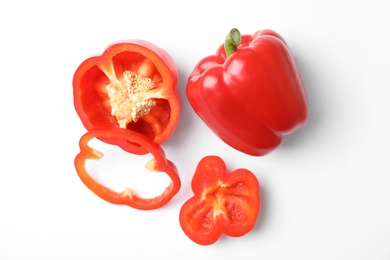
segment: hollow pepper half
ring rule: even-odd
[[[247,169],[238,169],[228,174],[225,163],[219,156],[205,156],[199,163],[194,174],[191,185],[194,196],[185,202],[181,208],[179,218],[181,227],[186,235],[195,242],[201,245],[209,245],[214,243],[224,234],[234,237],[239,237],[245,235],[255,226],[261,206],[260,187],[259,183],[255,175]]]
[[[261,30],[252,35],[241,35],[237,29],[233,29],[227,36],[225,43],[219,47],[216,54],[204,58],[197,64],[189,78],[186,89],[188,99],[194,110],[207,125],[226,143],[236,149],[247,154],[258,156],[267,154],[281,145],[284,136],[305,124],[308,115],[306,98],[304,88],[291,54],[285,40],[278,34],[271,30]]]
[[[165,157],[165,154],[162,148],[145,135],[125,129],[115,128],[116,129],[109,128],[107,129],[96,129],[88,132],[82,136],[79,143],[80,147],[80,152],[75,159],[75,167],[78,174],[83,183],[95,194],[106,201],[114,204],[125,205],[138,209],[145,210],[157,209],[165,205],[177,194],[181,187],[181,183],[177,169],[175,165]],[[109,139],[114,138],[131,142],[143,148],[154,156],[145,166],[148,170],[166,173],[171,179],[170,183],[160,195],[153,198],[142,198],[136,195],[131,188],[127,188],[122,192],[118,193],[93,179],[86,169],[85,164],[87,160],[96,160],[102,158],[103,154],[99,151],[88,146],[88,142],[95,137]]]
[[[116,43],[108,47],[102,55],[88,58],[78,66],[73,78],[73,88],[74,106],[84,126],[89,130],[110,127],[128,129],[143,134],[159,144],[168,139],[175,129],[178,123],[180,115],[180,98],[177,87],[178,75],[176,66],[170,55],[164,50],[151,43],[141,40],[132,40],[132,41]],[[148,152],[140,146],[123,139],[106,139],[102,137],[103,141],[114,144],[131,153],[142,154]]]

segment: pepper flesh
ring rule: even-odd
[[[279,147],[282,143],[284,136],[303,126],[306,122],[308,114],[306,97],[304,87],[286,42],[280,35],[271,30],[261,30],[252,35],[242,35],[240,40],[234,39],[239,44],[232,50],[228,49],[228,58],[224,45],[220,46],[216,54],[203,58],[195,67],[189,78],[186,88],[187,97],[193,109],[212,131],[230,146],[242,152],[250,155],[259,156],[267,154]],[[233,38],[237,38],[237,31],[233,30]]]
[[[86,129],[90,130],[109,127],[129,129],[133,132],[138,132],[148,137],[159,145],[168,139],[178,125],[181,109],[181,102],[177,86],[178,72],[174,61],[167,52],[151,43],[139,39],[126,42],[117,43],[108,47],[102,55],[91,57],[82,62],[75,72],[73,79],[73,93],[75,109]],[[106,139],[102,137],[101,140],[116,145],[129,152],[144,155],[147,151],[138,145],[121,139]]]
[[[157,144],[152,141],[147,137],[139,133],[133,132],[129,130],[117,128],[111,129],[97,129],[89,131],[81,137],[79,144],[80,148],[80,152],[75,159],[75,167],[79,177],[82,181],[91,191],[104,200],[113,204],[126,205],[137,209],[146,210],[156,209],[161,207],[168,203],[178,192],[181,186],[181,182],[179,176],[176,166],[166,158],[163,149]],[[142,198],[136,195],[131,188],[127,188],[122,192],[119,193],[114,191],[93,179],[87,171],[85,167],[86,160],[97,160],[103,157],[103,153],[88,146],[88,142],[95,137],[99,137],[107,139],[116,138],[126,140],[139,145],[155,156],[145,166],[149,171],[165,172],[171,179],[170,183],[160,195],[153,198]]]
[[[234,237],[239,237],[245,235],[255,226],[261,207],[260,187],[259,183],[255,175],[247,169],[238,169],[228,174],[224,161],[219,156],[206,156],[199,162],[192,180],[191,184],[194,196],[185,202],[180,211],[180,224],[183,230],[188,237],[195,242],[201,245],[210,245],[216,242],[222,234]]]

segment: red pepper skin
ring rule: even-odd
[[[199,163],[192,180],[192,188],[194,196],[185,202],[180,211],[180,224],[185,234],[192,240],[198,244],[203,245],[210,245],[216,242],[222,234],[234,237],[239,237],[245,235],[255,226],[261,206],[260,187],[259,183],[255,175],[247,169],[238,169],[230,173],[227,173],[226,165],[220,157],[214,156],[205,156]]]
[[[139,133],[124,129],[114,128],[106,129],[92,130],[82,136],[79,143],[80,148],[80,152],[75,159],[75,167],[79,177],[82,181],[91,191],[104,200],[113,204],[126,205],[136,209],[145,210],[150,210],[160,208],[166,204],[177,194],[181,187],[181,183],[176,166],[166,158],[163,149],[144,135]],[[149,170],[161,172],[165,172],[172,180],[168,187],[166,187],[162,194],[153,198],[142,198],[136,195],[130,188],[126,188],[123,192],[118,193],[99,183],[92,178],[85,169],[86,159],[99,160],[104,154],[88,146],[88,141],[95,137],[109,139],[113,138],[126,140],[138,145],[151,153],[155,157],[144,166]]]
[[[177,85],[178,79],[178,72],[174,61],[166,51],[149,42],[141,40],[133,40],[131,41],[116,43],[108,47],[102,55],[91,57],[82,62],[75,72],[73,79],[73,89],[74,105],[77,113],[86,129],[88,130],[113,127],[118,128],[120,127],[116,117],[111,114],[111,110],[107,88],[109,84],[120,85],[124,77],[122,74],[126,71],[132,71],[140,75],[151,79],[156,83],[154,89],[145,95],[151,96],[155,104],[147,115],[140,117],[137,121],[129,122],[126,127],[127,129],[144,134],[157,143],[161,144],[171,136],[178,124],[181,110],[181,103]],[[139,154],[144,154],[148,151],[137,145],[129,142],[123,139],[112,139],[105,140],[102,136],[102,140],[108,143],[114,144],[129,152]]]
[[[308,112],[306,97],[304,88],[291,54],[285,41],[280,35],[271,30],[261,30],[252,35],[242,35],[242,41],[235,52],[226,58],[224,45],[220,46],[216,54],[202,59],[195,67],[189,78],[186,89],[188,100],[196,113],[225,143],[242,152],[250,155],[259,156],[267,154],[281,145],[284,136],[303,126],[307,120]]]

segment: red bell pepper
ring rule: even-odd
[[[135,40],[113,44],[108,47],[101,56],[90,57],[80,64],[74,75],[73,82],[73,92],[75,109],[87,130],[112,127],[128,129],[143,134],[159,144],[165,141],[172,134],[178,123],[181,109],[180,98],[177,87],[178,75],[177,69],[173,60],[166,51],[148,42],[140,40]],[[108,140],[101,139],[105,141],[114,144],[131,153],[143,154],[147,152],[139,146],[125,140],[112,138]]]
[[[181,186],[181,183],[176,166],[172,162],[165,158],[165,154],[162,148],[145,135],[125,129],[115,128],[92,130],[82,136],[79,143],[80,147],[80,152],[75,159],[75,167],[78,174],[83,183],[93,192],[102,199],[114,204],[127,205],[136,209],[149,210],[161,207],[170,201],[178,192]],[[100,159],[104,155],[99,151],[88,146],[88,142],[94,137],[99,138],[125,140],[140,146],[149,152],[155,157],[144,166],[151,171],[164,172],[170,177],[172,181],[165,189],[162,194],[153,198],[142,198],[136,195],[130,188],[126,188],[123,192],[119,193],[114,191],[93,179],[86,170],[85,165],[87,159]]]
[[[233,29],[226,38],[225,44],[220,46],[216,54],[204,58],[197,64],[189,78],[186,89],[188,100],[195,111],[204,122],[226,143],[232,147],[246,154],[258,156],[267,154],[281,145],[284,136],[305,124],[308,114],[307,102],[303,85],[289,49],[284,39],[278,34],[271,30],[261,30],[252,35],[241,35],[237,29]]]
[[[255,226],[261,206],[260,187],[259,183],[255,175],[247,169],[238,169],[230,173],[227,173],[226,165],[220,157],[214,156],[206,156],[199,162],[191,184],[194,196],[185,202],[180,211],[180,224],[183,230],[188,237],[195,242],[201,245],[209,245],[215,243],[220,237],[223,234],[234,237],[239,237],[245,235]]]

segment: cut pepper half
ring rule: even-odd
[[[117,43],[108,47],[102,55],[88,58],[79,65],[73,77],[73,95],[75,108],[83,124],[87,130],[112,127],[126,129],[146,135],[155,142],[160,144],[169,138],[178,124],[180,113],[180,97],[177,86],[178,74],[176,66],[172,58],[167,52],[151,43],[139,39],[126,42]],[[122,139],[113,138],[109,139],[101,138],[104,142],[114,144],[131,153],[144,154],[148,152],[140,146]]]
[[[80,152],[75,159],[75,167],[79,177],[88,188],[98,196],[106,201],[114,204],[127,205],[134,208],[144,210],[149,210],[159,208],[168,203],[178,192],[181,186],[181,182],[179,176],[176,166],[166,158],[163,150],[160,146],[144,135],[124,129],[114,128],[115,129],[97,129],[88,132],[81,137],[79,144],[80,148]],[[97,160],[103,158],[103,153],[88,146],[89,141],[95,137],[108,139],[113,138],[124,140],[134,143],[145,149],[155,157],[148,162],[145,167],[150,171],[165,172],[171,178],[171,182],[160,195],[153,198],[142,198],[136,195],[131,188],[127,188],[122,192],[118,193],[98,182],[88,173],[85,167],[86,160]]]
[[[225,163],[220,157],[214,156],[207,156],[200,161],[192,180],[192,189],[195,195],[185,202],[180,211],[180,224],[185,234],[193,241],[201,245],[209,245],[215,243],[220,237],[223,234],[234,237],[239,237],[245,235],[255,226],[260,210],[261,201],[260,194],[260,185],[255,175],[247,169],[238,169],[228,174]]]

